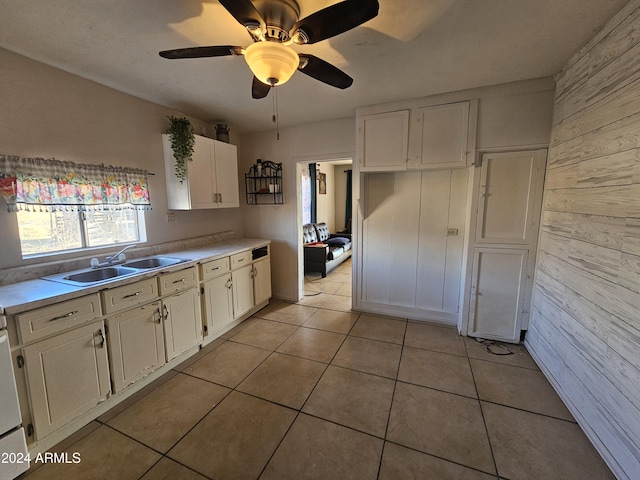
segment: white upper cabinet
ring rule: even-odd
[[[472,163],[475,144],[475,109],[476,102],[472,103],[474,116],[470,115],[472,109],[471,101],[462,102],[418,108],[412,111],[412,117],[410,155],[408,167],[412,169],[433,169],[465,167]]]
[[[165,133],[163,137],[163,144],[167,193],[168,208],[179,210],[224,208],[239,207],[239,192],[237,162],[237,150],[236,146],[197,135],[191,161],[186,161],[186,179],[181,183],[175,174],[175,161],[168,137]]]
[[[385,112],[358,113],[357,120],[359,170],[363,172],[442,169],[465,167],[473,162],[476,138],[477,100],[459,102],[439,105],[422,106]]]
[[[398,111],[359,116],[358,123],[358,156],[360,164],[360,171],[382,171],[405,170],[408,157],[409,118],[409,110]]]

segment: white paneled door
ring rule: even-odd
[[[483,154],[480,172],[476,172],[479,178],[477,218],[473,253],[473,272],[470,287],[470,313],[467,333],[471,336],[516,343],[520,341],[521,331],[527,327],[532,286],[532,277],[539,226],[546,157],[546,149],[525,151]]]

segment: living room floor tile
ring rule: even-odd
[[[80,463],[48,463],[28,474],[28,480],[48,480],[55,479],[74,480],[99,479],[137,480],[153,465],[161,458],[160,454],[131,439],[107,426],[103,425],[87,435],[66,450],[70,460],[74,459],[72,454],[77,453],[80,457]],[[129,458],[136,461],[124,461]]]
[[[178,374],[112,419],[108,424],[117,430],[161,452],[166,452],[220,401],[231,391],[226,388],[189,375]],[[189,395],[184,394],[189,391]],[[175,407],[180,404],[180,408]]]
[[[473,468],[495,475],[495,467],[478,400],[413,385],[397,382],[387,435],[387,440]]]
[[[461,395],[477,398],[476,389],[468,359],[465,357],[404,346],[398,376],[398,380]]]
[[[574,418],[541,371],[511,366],[480,360],[471,359],[471,364],[480,399],[533,412],[551,416],[574,422]]]
[[[320,309],[304,322],[304,327],[313,328],[344,334],[348,334],[351,329],[360,315],[357,313],[336,311],[332,310]]]
[[[322,308],[333,310],[345,312],[352,312],[352,301],[351,297],[349,297],[338,295],[333,295],[322,304]]]
[[[205,477],[166,457],[163,457],[159,462],[154,465],[152,469],[143,476],[140,480],[207,480]]]
[[[274,350],[296,331],[297,326],[275,321],[258,319],[248,327],[232,337],[230,340],[236,342],[270,350]]]
[[[237,390],[280,404],[299,410],[305,402],[327,366],[323,363],[274,352],[238,386]]]
[[[346,337],[345,335],[304,327],[300,327],[292,336],[277,349],[278,352],[301,357],[325,363],[329,363],[332,359]]]
[[[292,480],[367,479],[376,480],[382,449],[382,440],[324,420],[301,414],[297,418],[263,473],[260,480]]]
[[[418,479],[451,480],[496,480],[495,476],[484,473],[423,453],[398,445],[386,442],[384,447],[384,451],[378,480]]]
[[[431,324],[422,324],[414,322],[408,322],[405,343],[406,346],[431,350],[446,353],[466,356],[466,352],[463,337],[458,334],[455,328],[451,327],[430,325]]]
[[[238,392],[232,392],[168,453],[169,457],[211,478],[238,479],[254,480],[258,477],[296,417],[296,411]]]
[[[586,436],[575,423],[498,405],[482,402],[482,407],[498,470],[499,475],[513,480],[528,480],[532,478],[554,480],[578,479],[583,480],[614,480],[613,476]]]
[[[261,311],[259,317],[262,318],[297,325],[301,325],[312,315],[317,311],[317,308],[303,305],[284,302],[280,302],[263,313]]]
[[[404,338],[407,322],[402,319],[398,319],[390,317],[378,316],[366,314],[361,314],[350,333],[350,335],[398,344],[402,344]]]
[[[302,411],[369,434],[384,437],[394,389],[394,381],[380,377],[329,365],[304,407]]]
[[[489,341],[479,341],[470,337],[464,337],[464,341],[468,357],[503,364],[539,370],[539,368],[531,356],[527,351],[523,345],[508,344],[499,342]]]
[[[348,336],[333,360],[331,364],[363,372],[395,379],[397,375],[402,349],[403,346],[359,337]]]
[[[247,345],[228,341],[186,369],[184,373],[226,386],[230,388],[234,388],[270,355],[270,351]]]

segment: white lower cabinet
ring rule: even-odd
[[[115,394],[127,386],[142,378],[159,367],[165,364],[165,353],[160,302],[155,302],[117,315],[106,320],[110,359],[111,375]]]
[[[207,335],[212,336],[234,320],[233,299],[231,274],[228,272],[203,284],[203,304],[205,316],[205,325]]]
[[[253,278],[254,300],[254,305],[258,305],[268,300],[271,296],[271,279],[270,262],[269,257],[263,257],[253,263]]]
[[[164,331],[167,361],[171,360],[187,350],[199,344],[202,340],[202,321],[198,289],[194,287],[172,296],[162,299],[162,308],[164,320]]]
[[[38,342],[22,349],[31,403],[31,407],[36,439],[42,438],[79,416],[90,410],[110,395],[109,369],[103,321],[98,321]]]
[[[234,316],[236,319],[242,316],[250,310],[254,305],[253,271],[253,265],[250,264],[232,272],[232,288],[233,294]]]

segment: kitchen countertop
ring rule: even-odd
[[[4,315],[13,315],[51,304],[76,298],[103,290],[135,282],[140,280],[157,276],[158,274],[176,271],[198,264],[268,245],[271,241],[262,239],[236,238],[214,243],[206,247],[168,252],[152,256],[165,256],[189,260],[182,263],[165,267],[143,270],[140,273],[87,286],[74,286],[41,279],[37,279],[8,285],[0,286],[0,312],[4,311]],[[130,257],[129,261],[136,260]]]

